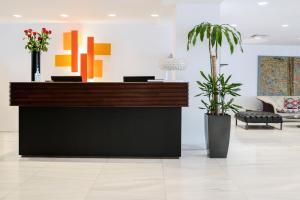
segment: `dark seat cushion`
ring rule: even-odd
[[[280,115],[268,112],[256,111],[248,111],[244,112],[240,112],[235,115],[236,118],[241,121],[248,123],[282,123],[283,121],[281,116]]]

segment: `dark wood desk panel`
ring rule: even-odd
[[[29,83],[15,82],[10,84],[10,106],[22,106],[37,107],[41,106],[54,107],[66,107],[71,106],[82,107],[80,106],[89,107],[184,107],[188,106],[188,83],[33,83]]]
[[[84,157],[88,156],[105,157],[173,157],[177,158],[181,156],[181,108],[188,106],[188,83],[10,83],[10,105],[19,107],[19,154],[23,156],[69,156]]]

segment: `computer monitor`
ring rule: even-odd
[[[148,80],[155,80],[155,76],[124,76],[123,79],[124,82],[148,82]]]
[[[51,80],[54,82],[82,82],[82,77],[80,76],[51,76]]]

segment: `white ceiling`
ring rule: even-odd
[[[0,0],[0,22],[41,22],[97,22],[105,20],[125,20],[129,19],[140,20],[151,19],[150,15],[154,13],[159,14],[161,19],[171,18],[174,13],[174,5],[177,3],[188,3],[211,2],[220,2],[223,0]],[[22,18],[16,19],[11,16],[14,14],[19,14],[23,16]],[[68,14],[70,17],[66,19],[58,16],[62,14]],[[118,16],[114,18],[107,17],[108,14],[117,14]]]
[[[49,22],[82,22],[86,21],[90,22],[107,20],[108,19],[113,20],[106,15],[111,14],[115,14],[119,15],[115,19],[119,19],[123,20],[130,19],[141,19],[139,20],[149,19],[152,13],[159,13],[164,18],[172,15],[173,7],[170,0],[164,1],[166,0],[0,0],[1,5],[0,12],[0,20],[5,21],[40,22],[38,21]],[[23,17],[19,19],[13,19],[12,14],[21,14]],[[60,14],[67,14],[71,17],[61,19]]]
[[[299,24],[300,14],[299,10],[300,8],[300,0],[224,0],[221,6],[222,13],[221,16],[223,23],[233,24],[237,24],[237,27],[241,32],[244,38],[244,43],[258,44],[291,45],[300,45],[300,22]],[[264,39],[257,40],[253,39],[250,39],[250,36],[255,34],[265,34],[269,36]],[[265,6],[258,6],[257,2],[261,2],[262,1],[266,1],[270,3]],[[283,29],[282,25],[287,24],[290,26]]]
[[[174,7],[175,3],[195,2],[221,2],[222,0],[0,0],[0,22],[86,22],[124,20],[157,20],[157,18],[153,18],[149,15],[156,13],[160,15],[159,19],[171,19],[174,13]],[[300,0],[223,0],[221,6],[221,13],[222,23],[237,24],[244,37],[244,42],[254,44],[273,44],[296,45],[300,45],[300,23],[298,22],[300,18]],[[250,36],[255,34],[265,34],[269,37],[259,40],[251,39]],[[257,6],[258,1],[268,1],[270,5],[264,6]],[[61,18],[59,14],[69,14],[70,18]],[[14,14],[19,14],[23,16],[22,18],[15,18],[11,16]],[[117,17],[111,18],[106,15],[116,13]],[[290,26],[286,28],[282,27],[283,24],[287,24]]]

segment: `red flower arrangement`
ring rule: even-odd
[[[40,33],[32,30],[33,29],[28,29],[24,30],[25,36],[24,40],[28,40],[27,45],[26,43],[25,49],[27,49],[31,52],[35,51],[37,52],[41,52],[41,51],[45,52],[48,51],[49,40],[52,39],[48,36],[52,34],[51,30],[47,30],[46,28],[42,28],[41,32]]]

